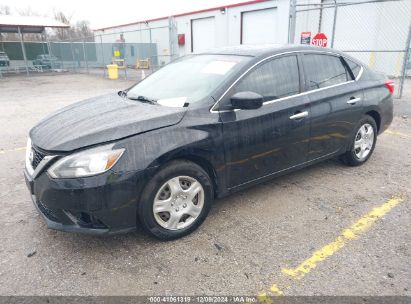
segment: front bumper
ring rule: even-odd
[[[50,229],[99,235],[123,233],[135,230],[137,221],[137,204],[143,188],[154,169],[148,169],[136,172],[115,173],[110,171],[93,177],[68,179],[52,179],[45,171],[33,179],[25,168],[24,173],[27,186],[30,192],[32,201]]]

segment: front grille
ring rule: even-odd
[[[31,164],[33,169],[37,169],[36,168],[46,155],[46,154],[38,150],[33,147],[32,148],[33,156],[33,160]]]

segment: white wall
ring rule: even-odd
[[[174,46],[180,56],[191,53],[191,20],[210,17],[214,17],[214,27],[215,47],[220,47],[240,44],[241,34],[241,13],[243,12],[263,9],[268,8],[276,8],[277,13],[274,23],[276,27],[276,34],[275,43],[287,43],[288,39],[288,28],[289,0],[273,0],[269,1],[227,8],[224,13],[218,9],[209,11],[174,17],[177,29],[177,34],[185,34],[185,46]],[[125,26],[119,28],[107,29],[103,31],[95,31],[96,35],[105,34],[102,36],[103,42],[113,42],[118,39],[120,33],[124,33],[124,37],[127,43],[140,42],[149,42],[148,26],[152,28],[152,42],[158,44],[158,49],[159,55],[170,55],[170,50],[169,33],[168,29],[159,29],[155,30],[156,27],[168,27],[169,22],[167,18],[151,22]],[[265,42],[274,42],[271,38]],[[163,60],[169,58],[169,56],[164,56]]]

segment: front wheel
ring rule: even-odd
[[[354,138],[352,138],[349,149],[349,150],[339,158],[346,164],[350,166],[358,166],[363,164],[369,159],[373,152],[376,144],[378,131],[376,123],[374,119],[370,116],[366,115],[361,120],[357,126],[356,129]]]
[[[205,219],[210,209],[213,198],[213,187],[209,176],[201,167],[192,162],[183,160],[173,161],[163,167],[148,183],[143,192],[138,208],[138,214],[142,225],[145,231],[162,240],[169,240],[179,238],[188,234],[195,230]]]

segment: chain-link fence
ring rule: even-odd
[[[25,50],[29,75],[44,74],[44,73],[53,74],[68,72],[87,73],[105,76],[107,72],[107,64],[117,64],[119,71],[119,77],[130,77],[137,80],[141,79],[153,71],[166,64],[175,57],[170,46],[173,42],[170,38],[171,26],[147,28],[96,35],[85,39],[75,39],[63,41],[23,41]],[[26,63],[24,59],[21,43],[12,41],[0,41],[0,52],[4,52],[8,57],[8,62],[0,66],[0,76],[12,75],[26,72]]]
[[[327,38],[327,46],[341,50],[355,57],[376,70],[385,73],[396,82],[395,97],[401,97],[403,87],[406,76],[411,74],[411,65],[409,61],[411,26],[411,1],[405,0],[360,0],[356,1],[348,0],[294,0],[295,28],[293,39],[297,43],[312,43],[318,33],[323,33]]]

